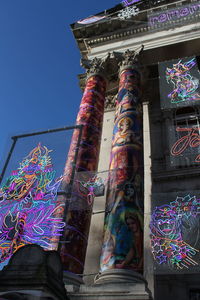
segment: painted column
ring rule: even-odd
[[[72,139],[64,174],[63,186],[65,189],[72,184],[71,180],[73,171],[73,165],[75,162],[75,175],[72,186],[71,197],[66,219],[66,228],[63,239],[61,242],[61,254],[63,265],[65,270],[78,274],[82,274],[86,252],[92,207],[92,198],[86,184],[94,175],[97,169],[98,163],[103,118],[106,86],[106,81],[102,73],[105,61],[95,58],[93,61],[89,62],[90,66],[89,73],[87,78],[86,85],[77,117],[76,124],[79,125],[83,125],[83,128],[77,157],[75,159],[75,154],[80,132],[78,129],[75,129]]]
[[[101,272],[111,269],[124,269],[133,270],[142,273],[143,271],[143,182],[143,129],[142,114],[141,91],[141,75],[135,51],[128,50],[124,53],[120,71],[120,77],[119,90],[116,99],[116,110],[113,135],[110,162],[110,172],[107,192],[104,241],[103,244],[101,259]]]

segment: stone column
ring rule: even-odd
[[[151,204],[152,182],[152,177],[151,170],[152,166],[151,161],[151,148],[150,131],[149,108],[149,102],[143,100],[143,128],[144,150],[144,277],[148,282],[148,286],[151,291],[152,296],[154,296],[154,263],[152,255],[151,243],[150,234],[150,225],[149,227],[151,216]]]
[[[64,270],[77,274],[82,274],[83,270],[88,238],[92,207],[92,203],[88,197],[89,190],[80,184],[89,181],[91,177],[95,174],[98,164],[102,126],[104,108],[106,85],[106,80],[103,72],[107,60],[101,60],[96,58],[89,62],[84,61],[85,65],[84,66],[88,68],[86,84],[76,122],[77,125],[83,125],[82,133],[77,157],[75,158],[75,151],[78,144],[80,130],[75,129],[72,139],[67,161],[64,173],[63,186],[65,190],[72,185],[72,179],[73,179],[73,185],[70,193],[71,197],[66,219],[66,228],[63,239],[61,242],[61,254]],[[75,176],[72,178],[74,164],[75,162]]]
[[[129,278],[134,270],[141,277],[139,273],[143,274],[143,204],[144,200],[143,189],[143,127],[142,114],[141,91],[141,74],[138,59],[138,53],[127,50],[124,54],[120,69],[120,77],[119,90],[116,99],[116,110],[110,161],[110,171],[107,194],[105,224],[105,231],[101,259],[101,268],[102,276],[109,270],[117,269],[119,274],[128,274]],[[117,271],[112,274],[117,274]]]

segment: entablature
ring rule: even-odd
[[[111,10],[105,11],[103,19],[98,22],[79,27],[76,26],[76,23],[72,25],[72,29],[83,57],[102,57],[107,50],[109,44],[109,51],[123,51],[131,46],[136,47],[139,45],[144,44],[146,50],[179,42],[199,38],[200,36],[200,24],[199,20],[200,10],[200,2],[195,0],[172,1],[158,0],[152,1],[142,1],[136,4],[139,9],[138,14],[127,19],[122,19],[118,17],[120,11],[123,11],[122,6],[118,5]]]

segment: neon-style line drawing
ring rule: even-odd
[[[148,20],[148,25],[151,27],[158,25],[166,24],[171,22],[171,21],[179,19],[179,21],[189,17],[197,15],[199,13],[200,7],[199,3],[198,2],[196,3],[191,3],[187,5],[182,5],[182,6],[171,9],[168,9],[164,11],[156,12],[151,15],[149,15]]]
[[[87,201],[89,205],[92,205],[95,197],[96,196],[95,191],[96,188],[98,188],[103,185],[104,187],[104,183],[102,178],[101,177],[97,177],[97,175],[96,175],[92,177],[87,181],[82,181],[76,180],[78,186],[78,190],[80,194],[87,194]],[[82,186],[84,189],[84,190],[80,187]]]
[[[172,202],[168,205],[163,205],[155,208],[152,214],[150,225],[151,234],[151,238],[152,252],[154,259],[159,265],[166,265],[173,269],[179,270],[184,269],[188,269],[192,266],[196,266],[200,263],[192,258],[200,251],[196,249],[183,240],[183,230],[184,224],[187,224],[187,230],[191,229],[195,218],[199,217],[200,209],[200,200],[193,196],[188,195],[184,197],[177,197],[175,201]],[[195,239],[198,240],[199,236]]]
[[[5,181],[0,189],[0,263],[1,263],[7,260],[21,247],[27,244],[36,243],[46,249],[50,250],[54,248],[58,240],[58,237],[61,236],[65,224],[62,219],[65,204],[57,202],[57,191],[61,182],[62,177],[55,179],[55,172],[49,154],[50,150],[43,146],[39,143],[23,160],[20,165]]]
[[[118,19],[125,20],[131,18],[133,16],[135,16],[139,14],[139,8],[138,8],[135,6],[127,6],[122,10],[120,10],[117,16],[120,18]]]
[[[194,76],[190,74],[190,72],[194,66],[196,66],[197,63],[195,58],[193,58],[188,61],[184,63],[181,59],[178,63],[174,64],[173,64],[172,68],[166,68],[166,79],[168,84],[172,84],[173,86],[173,90],[168,95],[168,97],[171,101],[171,103],[176,103],[183,102],[187,101],[200,100],[200,93],[196,91],[199,87],[199,79],[195,78]]]
[[[178,132],[186,132],[187,134],[178,139],[173,145],[171,149],[171,155],[176,156],[178,156],[182,154],[186,149],[191,148],[199,147],[200,145],[200,135],[199,133],[200,129],[199,127],[187,128],[183,128],[177,127],[176,130]],[[198,154],[195,159],[195,162],[199,163],[200,161],[200,154]]]
[[[142,0],[123,0],[121,3],[126,7],[138,2]]]

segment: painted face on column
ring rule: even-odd
[[[134,196],[135,192],[135,191],[134,187],[132,183],[127,183],[125,186],[125,196],[129,198],[130,197]]]
[[[120,130],[122,134],[126,132],[127,132],[128,129],[130,129],[132,123],[133,123],[131,119],[127,117],[128,118],[123,118],[119,123],[119,130]]]
[[[120,120],[118,124],[118,131],[115,136],[115,138],[113,142],[113,145],[122,145],[131,142],[134,134],[131,129],[133,122],[130,118],[126,117]]]
[[[126,223],[129,229],[134,233],[138,231],[138,224],[136,220],[137,219],[132,218],[128,218],[126,221]]]
[[[125,216],[125,221],[127,226],[131,232],[135,233],[139,231],[141,226],[140,222],[137,215],[133,212],[127,212]]]

